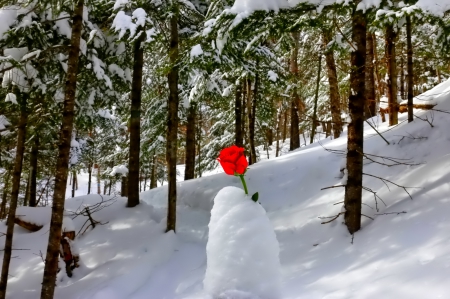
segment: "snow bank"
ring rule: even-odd
[[[69,232],[74,231],[76,230],[75,225],[73,221],[70,217],[65,217],[63,218],[62,231],[65,232]]]
[[[450,79],[447,80],[439,84],[432,89],[418,96],[414,97],[413,102],[414,104],[423,105],[434,105],[438,104],[438,99],[444,96],[446,96],[450,94]],[[400,104],[406,105],[407,104],[407,100],[403,100]]]
[[[249,196],[245,195],[243,190],[235,187],[225,187],[215,197],[209,225],[209,239],[207,245],[207,267],[204,282],[205,291],[216,297],[227,290],[230,295],[222,294],[220,298],[255,298],[248,296],[235,297],[231,291],[239,291],[248,292],[263,299],[269,299],[280,298],[281,288],[281,276],[279,256],[279,246],[272,226],[263,207],[259,204],[252,201]]]
[[[16,214],[16,218],[18,218],[23,221],[34,224],[43,226],[49,223],[50,223],[51,215],[51,208],[49,207],[35,207],[19,206],[21,207],[17,207]]]

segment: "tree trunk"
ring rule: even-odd
[[[299,122],[298,107],[297,107],[295,99],[294,98],[291,102],[290,117],[291,115],[290,134],[290,151],[294,150],[298,148],[299,148],[300,139],[299,134]]]
[[[374,64],[374,70],[376,81],[376,91],[378,92],[378,96],[376,96],[377,100],[377,103],[379,103],[381,96],[384,95],[380,72],[379,69],[379,62],[377,50],[377,42],[375,33],[371,33],[373,44],[373,54],[375,63]]]
[[[156,170],[157,172],[157,162],[156,155],[153,155],[152,163],[152,167],[150,181],[150,189],[153,189],[157,187]]]
[[[140,178],[139,174],[140,166],[140,129],[141,107],[142,86],[142,82],[144,58],[144,51],[142,44],[145,40],[146,33],[141,26],[138,30],[139,37],[134,43],[134,49],[133,56],[134,54],[133,74],[131,96],[131,106],[130,129],[130,141],[128,183],[128,196],[127,207],[136,207],[139,203],[139,186]]]
[[[374,65],[373,60],[374,62],[374,46],[372,34],[368,31],[366,39],[367,38],[366,42],[367,46],[366,69],[365,77],[366,83],[365,87],[366,89],[365,93],[366,101],[366,106],[364,118],[368,119],[376,115],[376,103],[375,88]]]
[[[148,177],[148,173],[146,171],[144,174],[144,189],[143,187],[145,193],[146,190],[147,181]]]
[[[276,157],[280,156],[279,155],[280,149],[280,134],[282,122],[282,118],[283,110],[282,112],[282,107],[281,104],[278,113],[277,121],[276,134]]]
[[[352,16],[352,36],[353,44],[355,48],[351,54],[351,64],[352,68],[350,76],[350,86],[353,91],[349,97],[349,112],[351,121],[348,127],[348,141],[346,166],[348,173],[348,177],[345,189],[345,197],[344,201],[345,213],[345,223],[350,233],[353,234],[361,228],[362,185],[363,161],[363,142],[365,98],[365,78],[366,44],[366,23],[365,16],[362,10],[356,10],[355,6]],[[356,7],[359,1],[355,2]]]
[[[414,98],[413,91],[414,82],[413,59],[412,34],[412,25],[411,18],[408,14],[406,17],[407,35],[407,84],[408,88],[407,92],[408,104],[407,103],[408,109],[408,122],[412,122],[414,120],[413,116],[413,96]]]
[[[291,113],[290,146],[290,151],[294,150],[300,147],[299,121],[299,108],[300,98],[298,94],[297,88],[294,88],[291,104]],[[290,62],[290,70],[294,77],[294,83],[298,84],[297,80],[298,78],[298,63],[299,41],[299,32],[295,32],[291,34],[291,36],[294,42],[294,46],[292,50]]]
[[[288,113],[287,108],[284,112],[283,127],[282,135],[282,139],[283,145],[287,137],[287,129],[288,117]],[[291,109],[292,111],[292,106]]]
[[[400,58],[400,95],[402,100],[406,99],[405,98],[405,80],[404,63],[403,50],[403,46],[402,46]]]
[[[89,195],[91,191],[92,177],[92,167],[93,167],[91,163],[89,163],[88,168],[88,190],[87,194]]]
[[[1,206],[0,211],[0,219],[4,219],[6,215],[6,207],[7,197],[9,189],[10,178],[11,174],[11,170],[8,170],[4,180],[4,186],[3,190]]]
[[[97,194],[101,194],[101,176],[100,165],[96,165],[98,166],[97,169]]]
[[[331,49],[325,52],[325,56],[327,68],[329,86],[330,94],[330,101],[331,111],[333,126],[333,134],[334,138],[339,138],[342,132],[341,107],[339,90],[337,73],[335,61],[334,57],[334,53]],[[324,32],[324,43],[326,47],[331,41],[331,31],[328,30]]]
[[[84,0],[78,0],[76,4],[72,22],[71,45],[69,50],[67,76],[66,77],[65,95],[62,122],[60,131],[59,146],[59,152],[57,160],[53,198],[53,203],[48,245],[47,249],[43,280],[41,294],[41,299],[52,299],[54,294],[58,264],[59,253],[62,223],[68,172],[68,167],[74,119],[74,111],[76,90],[79,58],[80,41],[83,24],[83,14]]]
[[[121,196],[124,197],[128,197],[128,181],[129,181],[127,176],[122,176],[121,181]]]
[[[26,129],[28,117],[28,114],[26,106],[26,98],[22,98],[20,118],[18,127],[16,152],[14,164],[14,168],[12,180],[12,188],[7,223],[7,230],[5,240],[4,252],[0,284],[0,298],[5,299],[8,279],[10,262],[12,254],[13,237],[15,220],[15,216],[17,205],[20,188],[20,181],[22,169],[24,152],[25,151]]]
[[[258,90],[258,86],[259,80],[258,75],[257,73],[255,77],[254,88],[251,98],[251,112],[249,115],[249,135],[250,147],[251,155],[252,159],[250,164],[255,164],[257,161],[256,148],[255,139],[255,135],[256,113],[257,102]]]
[[[171,67],[168,76],[169,93],[168,104],[167,138],[166,156],[168,171],[168,207],[167,226],[166,231],[176,231],[176,207],[177,199],[176,176],[177,150],[178,117],[178,105],[179,101],[178,92],[178,88],[179,70],[177,64],[179,56],[178,10],[178,6],[174,3],[174,10],[170,19],[170,38],[169,59]]]
[[[72,198],[76,197],[75,196],[76,184],[76,171],[73,171],[72,174]]]
[[[235,100],[235,145],[239,147],[243,147],[243,143],[242,118],[242,86],[240,82],[238,83],[236,87]]]
[[[194,102],[191,102],[190,105],[187,117],[186,140],[186,145],[185,176],[185,181],[187,180],[194,179],[195,175],[195,171],[196,141],[195,139],[196,135],[196,106]]]
[[[321,75],[322,59],[322,55],[320,52],[319,57],[318,74],[316,84],[315,99],[314,103],[314,107],[312,123],[312,130],[310,138],[310,143],[313,143],[316,129],[317,117],[317,110],[319,91]]]
[[[389,124],[390,126],[398,124],[398,114],[399,106],[397,96],[398,96],[397,77],[396,51],[395,41],[396,43],[397,34],[394,29],[393,25],[387,25],[386,30],[386,53],[388,73],[388,93],[389,115]]]

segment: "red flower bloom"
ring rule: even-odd
[[[244,154],[244,148],[238,147],[234,145],[233,146],[223,149],[220,153],[218,160],[220,163],[226,174],[231,175],[239,174],[240,175],[244,175],[245,171],[248,166],[247,160]]]

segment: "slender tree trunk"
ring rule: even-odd
[[[310,143],[313,143],[316,129],[317,119],[317,110],[319,91],[321,75],[322,59],[322,55],[320,52],[319,57],[318,74],[317,78],[315,96],[314,107],[312,123],[312,132],[310,138]]]
[[[23,206],[28,206],[29,199],[30,185],[31,178],[30,173],[28,175],[27,182],[26,186],[24,199],[23,202]]]
[[[88,168],[88,190],[87,194],[89,195],[91,191],[92,177],[92,163],[89,163]]]
[[[375,88],[374,65],[374,47],[373,38],[372,34],[368,31],[366,39],[367,48],[366,67],[366,71],[365,76],[366,84],[365,88],[366,88],[365,94],[366,100],[365,119],[367,119],[376,116],[376,101]]]
[[[101,194],[101,175],[100,166],[98,163],[97,172],[97,194]]]
[[[157,162],[156,155],[153,155],[152,167],[150,181],[150,189],[153,189],[157,187],[157,180],[156,176],[157,166]]]
[[[403,49],[403,45],[402,48],[400,58],[400,91],[401,99],[404,100],[405,98],[405,79],[404,64]]]
[[[2,197],[2,199],[0,211],[0,219],[4,219],[6,215],[6,209],[7,197],[9,189],[10,179],[11,174],[11,170],[8,170],[4,180],[4,187]]]
[[[399,106],[397,96],[398,98],[397,75],[396,50],[395,41],[396,43],[397,34],[394,29],[393,25],[387,25],[386,30],[386,50],[388,73],[388,91],[389,113],[389,124],[390,126],[398,124],[398,114]]]
[[[10,202],[7,223],[7,230],[5,238],[4,254],[3,259],[0,283],[0,298],[5,299],[8,279],[10,262],[12,255],[12,251],[14,227],[15,216],[17,205],[20,186],[20,181],[22,169],[24,152],[25,150],[26,128],[28,117],[25,97],[21,101],[21,110],[19,123],[17,137],[17,143],[12,182],[12,189]]]
[[[243,96],[242,94],[241,110],[242,114],[241,115],[241,119],[242,127],[241,125],[242,139],[242,145],[244,148],[246,144],[247,130],[247,120],[248,122],[247,113],[247,96],[248,98],[247,89],[247,81],[243,79],[242,86],[242,90]]]
[[[168,75],[169,95],[168,103],[167,142],[167,150],[166,155],[168,171],[168,207],[167,226],[166,231],[176,230],[176,207],[177,199],[176,176],[177,150],[178,117],[178,103],[179,105],[178,88],[179,70],[177,64],[179,56],[178,8],[176,4],[170,20],[170,40],[169,57],[171,68]]]
[[[235,145],[239,147],[243,147],[243,143],[242,118],[242,86],[240,82],[238,83],[236,87],[235,100]]]
[[[299,121],[298,108],[295,101],[294,98],[291,102],[290,114],[291,118],[290,131],[290,151],[294,150],[298,148],[299,148],[300,137],[299,136]]]
[[[291,113],[290,146],[290,151],[294,150],[300,147],[299,119],[299,113],[300,99],[296,86],[294,90],[291,103]],[[297,84],[299,68],[298,70],[298,63],[299,41],[299,32],[295,32],[291,34],[291,36],[294,42],[294,46],[291,53],[290,66],[290,70],[294,77],[294,82]]]
[[[281,106],[281,104],[278,113],[277,119],[276,136],[276,157],[280,156],[279,155],[280,147],[280,134],[282,122],[282,114],[283,114]]]
[[[148,176],[148,173],[146,172],[145,171],[144,178],[144,189],[143,187],[145,193],[146,190]]]
[[[327,67],[328,78],[330,93],[330,99],[331,113],[333,125],[333,134],[334,138],[339,138],[342,132],[341,105],[336,66],[334,56],[334,51],[326,49],[325,54],[326,63]],[[324,43],[326,47],[331,41],[331,31],[327,30],[324,33]]]
[[[283,126],[282,137],[283,145],[287,137],[287,129],[288,117],[288,113],[287,108],[284,112]],[[291,109],[292,111],[292,106]]]
[[[43,280],[41,294],[41,299],[52,299],[54,294],[58,264],[59,253],[62,223],[67,182],[70,148],[74,119],[74,110],[78,70],[80,42],[82,27],[84,0],[78,0],[76,4],[72,23],[71,46],[69,50],[67,75],[66,79],[65,94],[62,122],[60,131],[59,146],[59,152],[57,160],[53,198],[53,203],[48,245],[47,249]]]
[[[142,86],[142,82],[144,58],[144,51],[142,44],[145,40],[146,33],[141,26],[138,30],[139,37],[134,43],[134,52],[133,77],[131,95],[131,106],[130,129],[129,169],[128,176],[128,196],[127,207],[136,207],[139,203],[139,186],[140,178],[139,174],[140,164],[140,129],[141,107]]]
[[[377,50],[377,41],[375,33],[372,33],[373,49],[374,61],[375,61],[374,65],[376,81],[376,89],[378,93],[377,99],[377,103],[379,103],[379,101],[382,95],[384,95],[383,88],[381,80],[381,77],[379,69],[379,60]]]
[[[186,140],[186,149],[185,172],[185,180],[194,179],[195,175],[195,171],[196,141],[195,139],[196,135],[196,106],[194,102],[191,102],[188,113],[187,117]]]
[[[352,16],[352,36],[353,44],[355,48],[351,54],[351,62],[352,68],[350,78],[350,86],[353,91],[349,97],[349,112],[351,121],[348,127],[348,137],[347,158],[346,165],[348,173],[348,177],[345,189],[345,197],[344,201],[345,213],[345,223],[350,233],[353,234],[361,228],[362,185],[363,161],[363,141],[365,98],[365,72],[366,50],[366,23],[365,16],[362,10],[356,10],[355,6]],[[355,2],[356,7],[359,1]]]
[[[408,109],[408,122],[412,122],[414,120],[413,116],[413,100],[414,94],[413,90],[414,82],[413,58],[412,35],[412,25],[411,18],[408,14],[406,17],[407,37],[407,84],[408,88],[407,92],[408,104],[407,103]]]
[[[37,168],[38,164],[39,144],[39,136],[36,134],[34,138],[34,142],[31,150],[30,157],[30,178],[29,199],[29,205],[30,207],[34,207],[36,206],[37,182]]]
[[[255,134],[256,114],[257,102],[258,90],[258,86],[259,80],[258,75],[257,73],[255,77],[254,88],[251,98],[251,112],[249,115],[249,134],[250,148],[252,160],[251,159],[251,164],[255,164],[257,161],[256,149],[255,140]]]
[[[128,181],[129,181],[127,176],[122,176],[121,181],[121,196],[124,197],[128,197]]]
[[[76,184],[76,171],[73,171],[72,174],[72,198],[76,197],[75,196]]]

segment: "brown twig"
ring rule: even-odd
[[[327,219],[331,218],[331,220],[320,223],[322,224],[326,224],[331,222],[335,220],[341,215],[345,213],[346,212],[340,212],[340,213],[334,216],[328,217],[317,217],[320,219]]]
[[[391,212],[387,213],[375,214],[376,215],[389,215],[394,214],[398,215],[400,214],[404,214],[408,213],[405,211],[401,211],[403,212]]]
[[[408,187],[402,186],[387,179],[382,178],[377,176],[365,173],[362,174],[364,175],[376,178],[384,182],[387,187],[387,182],[396,186],[403,189],[409,196],[411,199],[411,200],[413,199],[411,195],[407,190],[407,188],[411,189],[416,188],[421,188],[419,187]]]

